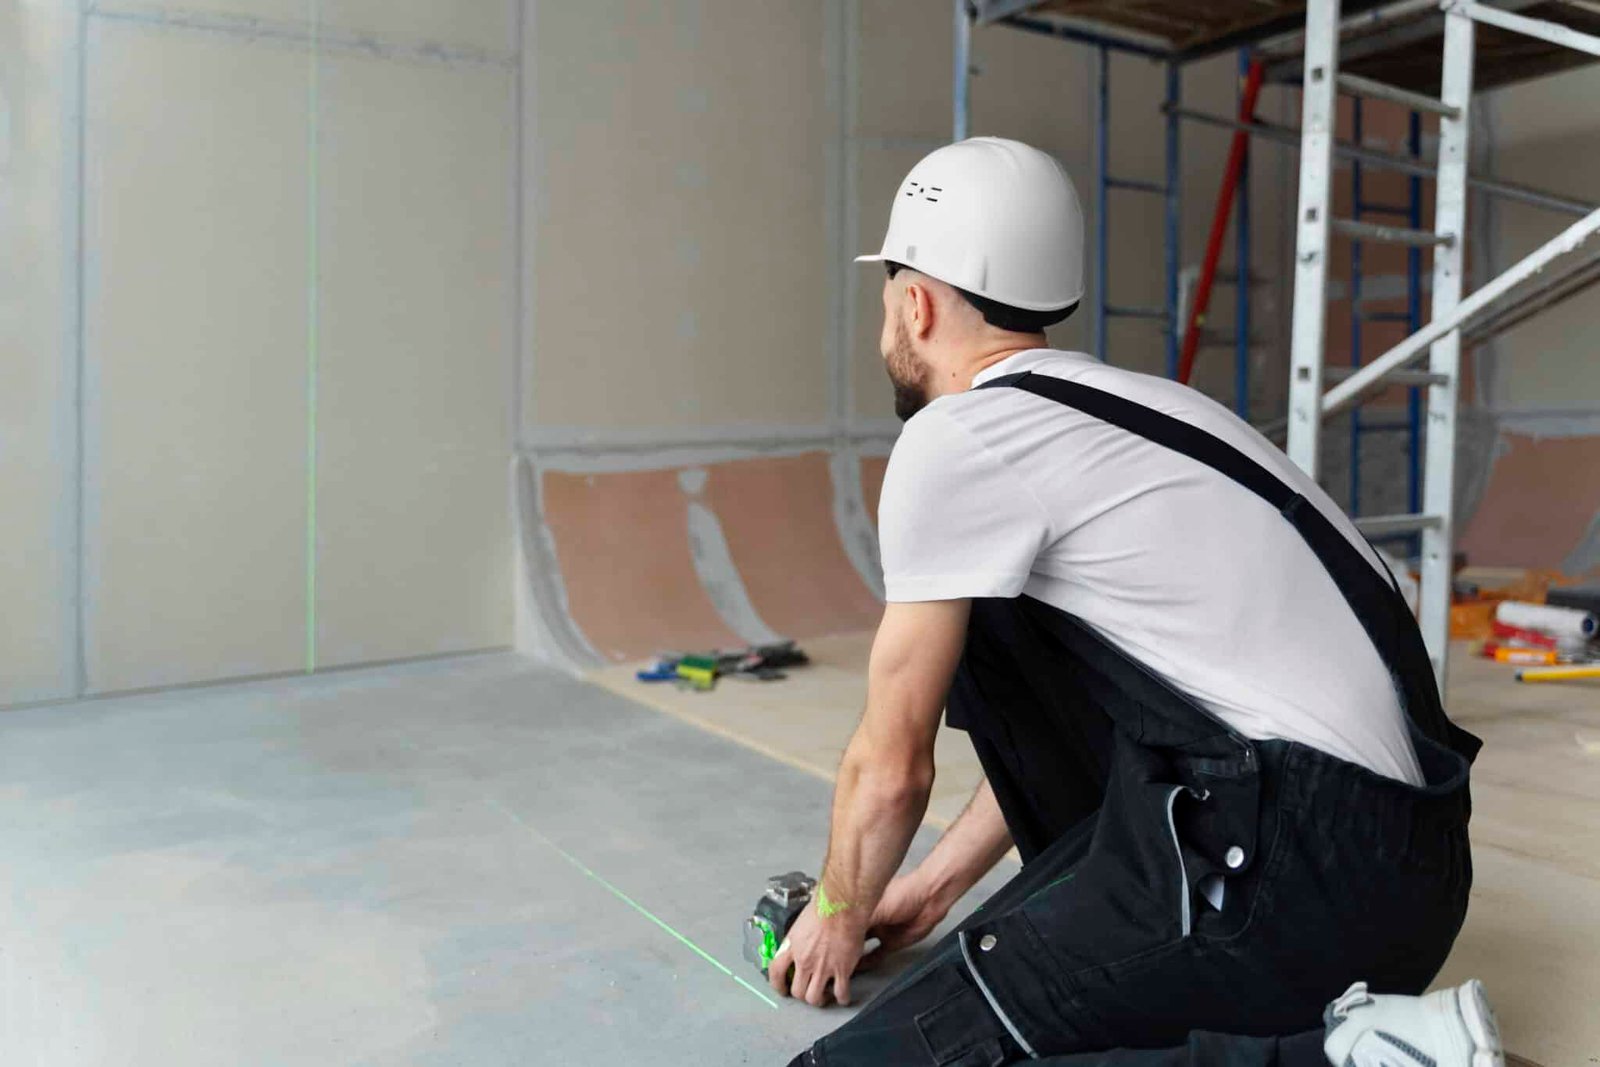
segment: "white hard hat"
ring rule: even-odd
[[[940,147],[915,164],[897,192],[881,253],[857,257],[857,262],[892,261],[1004,305],[1031,311],[1058,311],[1079,302],[1084,294],[1083,260],[1084,222],[1080,202],[1070,178],[1054,157],[1019,141],[990,137],[979,137]]]

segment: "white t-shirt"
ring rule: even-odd
[[[892,453],[882,490],[879,521],[887,600],[898,602],[1027,595],[1073,614],[1246,737],[1297,741],[1413,785],[1422,781],[1392,679],[1362,626],[1313,552],[1277,510],[1248,490],[1190,457],[1022,389],[976,389],[936,399],[907,423]],[[1173,381],[1110,367],[1082,354],[1035,349],[1008,357],[979,374],[973,385],[1023,370],[1078,382],[1173,416],[1212,434],[1259,462],[1310,500],[1381,570],[1381,563],[1339,508],[1279,450],[1224,407]]]

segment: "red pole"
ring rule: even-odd
[[[1209,303],[1224,238],[1248,150],[1249,134],[1241,129],[1234,133],[1223,181],[1219,194],[1201,272],[1187,320],[1180,357],[1178,380],[1186,385],[1191,378],[1202,326]],[[1239,122],[1253,123],[1257,99],[1263,78],[1264,67],[1261,59],[1253,59],[1248,69],[1239,103]],[[1237,284],[1248,285],[1248,278],[1237,278]]]

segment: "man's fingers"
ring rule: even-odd
[[[814,1007],[823,1007],[826,1003],[827,980],[823,972],[819,970],[815,975],[810,977],[804,998],[807,1003]],[[795,988],[799,988],[798,980]]]
[[[850,975],[843,975],[834,977],[832,984],[833,997],[840,1006],[849,1006],[851,1002],[850,995]]]
[[[780,997],[790,996],[790,972],[792,961],[789,943],[785,940],[769,965],[768,976],[769,984]]]

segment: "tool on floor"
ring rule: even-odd
[[[757,902],[753,914],[744,925],[743,956],[757,966],[763,976],[767,975],[769,967],[794,921],[810,902],[816,887],[816,880],[797,870],[768,879],[767,890]]]
[[[1557,639],[1540,631],[1519,627],[1509,626],[1495,619],[1490,623],[1492,636],[1511,645],[1536,648],[1557,649],[1559,644]]]
[[[677,679],[677,665],[684,658],[682,653],[659,653],[648,667],[636,671],[636,677],[638,681],[650,683],[673,681]]]
[[[731,677],[743,681],[775,681],[787,677],[782,668],[807,665],[810,659],[792,640],[752,646],[732,652],[717,650],[696,654],[670,652],[658,654],[650,665],[636,672],[637,681],[648,683],[674,682],[682,688],[704,691],[714,688],[718,678]]]
[[[1600,619],[1588,612],[1577,609],[1514,601],[1503,601],[1496,608],[1495,619],[1505,625],[1542,631],[1555,638],[1573,641],[1591,641],[1600,635]]]
[[[1556,665],[1562,662],[1561,654],[1554,648],[1544,648],[1522,647],[1504,644],[1496,641],[1486,641],[1482,648],[1482,655],[1497,662],[1522,665]]]
[[[1546,600],[1548,606],[1574,609],[1600,615],[1600,583],[1578,586],[1553,586],[1548,589]]]
[[[1600,665],[1573,665],[1567,666],[1528,668],[1519,670],[1516,677],[1519,682],[1541,682],[1587,680],[1600,680]]]
[[[718,673],[718,660],[714,655],[710,656],[689,655],[680,659],[675,668],[677,676],[687,682],[691,688],[702,691],[713,689]]]

